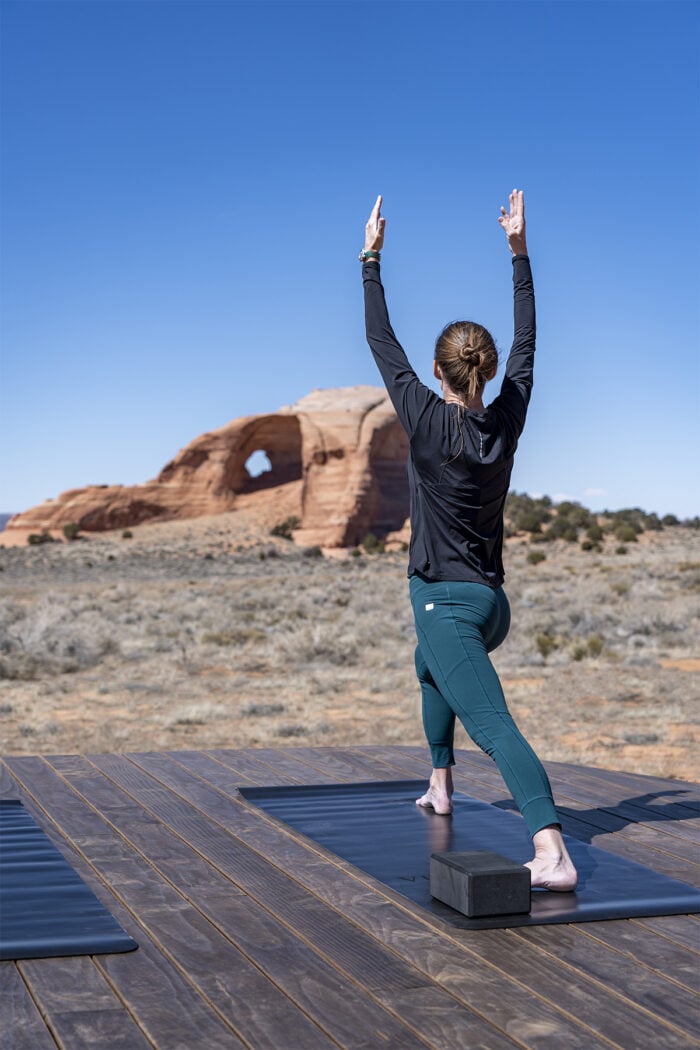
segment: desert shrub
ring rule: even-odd
[[[537,648],[541,656],[545,659],[554,651],[560,647],[560,641],[548,632],[541,632],[536,635],[535,641]]]
[[[626,524],[621,524],[615,527],[614,532],[615,538],[622,543],[637,542],[637,531],[632,525]]]
[[[321,546],[313,546],[302,549],[302,556],[306,558],[323,558],[323,553]]]
[[[630,588],[629,582],[623,580],[614,582],[611,586],[612,591],[619,596],[623,596],[629,592]]]
[[[372,533],[368,533],[362,541],[362,546],[366,553],[371,554],[375,554],[384,553],[385,549],[385,542]]]
[[[299,527],[300,523],[299,517],[295,516],[290,516],[281,522],[273,526],[270,532],[270,536],[279,537],[286,539],[291,540],[293,531]]]
[[[224,631],[212,632],[206,632],[202,634],[200,639],[203,644],[212,644],[220,646],[238,646],[253,642],[264,640],[267,638],[266,632],[260,628],[250,627],[240,627]]]
[[[604,538],[604,532],[601,526],[596,522],[586,528],[586,537],[590,540],[596,543],[600,543]]]
[[[124,539],[129,539],[133,538],[133,533],[128,529],[124,529],[121,534],[121,538]]]
[[[584,551],[590,551],[599,552],[603,549],[599,542],[595,542],[590,539],[586,539],[581,542],[581,549]]]
[[[42,533],[33,533],[28,535],[27,540],[28,545],[38,545],[55,542],[54,539],[47,530],[42,530]]]
[[[605,511],[604,514],[610,530],[615,534],[619,526],[630,526],[637,535],[648,529],[661,529],[661,523],[656,514],[648,514],[640,508],[626,508],[613,512]]]
[[[596,522],[590,511],[579,503],[574,501],[563,501],[556,506],[557,520],[565,520],[569,526],[576,528],[585,528],[590,526]]]
[[[597,634],[590,637],[586,643],[588,654],[594,657],[600,655],[604,646],[604,640],[602,636]]]
[[[277,730],[277,735],[284,738],[295,737],[299,737],[307,735],[308,731],[307,727],[297,724],[295,725],[282,725]]]
[[[543,525],[551,520],[551,500],[547,497],[533,498],[525,494],[510,492],[507,497],[504,512],[506,523],[506,535],[512,535],[516,532],[523,531],[534,533],[541,533]]]
[[[562,539],[568,542],[577,542],[578,538],[578,531],[577,527],[565,518],[560,519],[558,517],[552,524],[548,530],[547,535],[549,539]]]
[[[242,717],[268,717],[283,713],[286,707],[280,703],[251,703],[241,710]]]
[[[63,536],[69,541],[73,541],[77,539],[81,528],[77,522],[70,522],[63,526]]]
[[[675,527],[680,525],[679,519],[673,514],[667,514],[661,519],[661,523],[663,527]]]
[[[620,555],[626,555],[627,553],[627,548],[625,545],[621,545],[615,548],[615,554]]]
[[[542,551],[538,550],[534,550],[529,552],[526,559],[528,563],[533,565],[538,564],[545,560],[546,560],[546,554]]]

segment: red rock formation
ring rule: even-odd
[[[92,486],[68,491],[10,519],[6,530],[55,530],[75,521],[83,531],[104,531],[151,522],[195,517],[234,510],[243,499],[248,507],[257,494],[268,503],[274,489],[284,486],[298,492],[299,527],[294,538],[304,544],[335,547],[355,545],[370,531],[380,536],[403,527],[408,511],[406,468],[408,442],[384,389],[370,386],[317,390],[275,414],[244,417],[195,439],[164,467],[156,479],[135,486]],[[255,450],[265,451],[272,469],[254,478],[246,471],[246,461]]]

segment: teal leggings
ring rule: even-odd
[[[410,592],[418,641],[415,657],[417,674],[421,685],[423,722],[434,768],[445,768],[454,764],[453,742],[456,716],[476,745],[494,759],[532,835],[546,826],[559,823],[547,774],[535,753],[519,731],[508,709],[498,676],[488,656],[506,637],[510,623],[510,609],[505,593],[482,584],[469,582],[427,582],[413,575],[410,580]]]

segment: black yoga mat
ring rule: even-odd
[[[521,816],[456,792],[453,814],[450,818],[416,806],[415,799],[425,792],[425,781],[400,781],[322,786],[246,787],[239,790],[244,798],[457,928],[484,929],[700,912],[700,890],[566,835],[565,842],[580,875],[576,892],[562,893],[534,889],[530,914],[471,919],[431,898],[429,882],[430,853],[491,850],[521,864],[532,857],[532,844]]]
[[[67,862],[19,801],[0,799],[0,960],[128,952],[138,947]]]

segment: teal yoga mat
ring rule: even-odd
[[[122,928],[41,829],[19,800],[0,800],[0,959],[9,960],[76,955],[129,952],[139,946]]]

